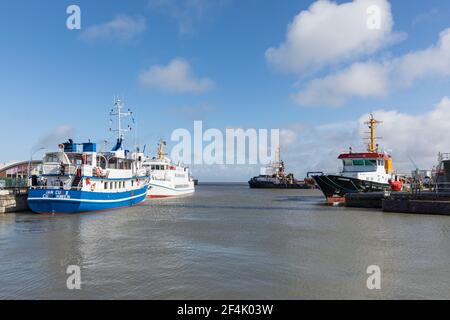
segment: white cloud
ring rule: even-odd
[[[415,81],[422,78],[432,76],[450,76],[450,28],[440,32],[438,44],[427,49],[420,51],[410,53],[393,62],[394,66],[392,76],[397,85],[404,86],[410,86]]]
[[[281,148],[285,147],[289,147],[289,145],[291,145],[296,142],[297,138],[297,136],[294,130],[290,129],[281,129],[280,132],[280,146]]]
[[[116,16],[113,20],[102,24],[91,26],[85,29],[81,34],[81,38],[88,41],[92,41],[105,39],[109,39],[116,40],[121,42],[125,42],[131,40],[141,33],[146,30],[146,21],[144,17],[140,16],[130,16],[121,14]]]
[[[158,89],[166,92],[177,93],[201,93],[209,90],[214,86],[214,82],[208,78],[197,78],[193,75],[190,64],[184,58],[175,58],[167,66],[156,65],[151,67],[146,71],[140,74],[139,79],[141,85],[147,88]]]
[[[430,169],[436,162],[438,152],[450,152],[450,98],[444,97],[431,111],[421,114],[415,115],[411,115],[395,111],[390,111],[380,110],[374,112],[375,118],[384,122],[377,127],[377,135],[384,138],[379,143],[387,149],[391,149],[395,160],[397,158],[397,167],[401,170],[405,171],[413,169],[408,156],[410,156],[417,164],[423,168]],[[359,121],[360,125],[360,132],[367,132],[367,127],[363,125],[363,121],[367,121],[368,115],[363,115]]]
[[[327,0],[320,0],[313,3],[308,10],[300,12],[288,27],[286,39],[278,48],[271,48],[266,51],[266,59],[276,67],[284,71],[298,73],[306,71],[313,71],[325,65],[356,58],[374,52],[398,39],[400,35],[392,33],[393,23],[390,5],[387,0],[355,0],[349,3],[338,4]],[[372,5],[380,9],[380,29],[368,28],[368,20],[371,16],[367,11]]]
[[[339,162],[336,160],[339,154],[347,150],[349,146],[361,145],[358,133],[357,121],[347,121],[349,122],[335,123],[315,126],[307,125],[300,125],[294,126],[290,129],[295,133],[296,137],[295,142],[282,149],[282,157],[285,161],[288,171],[294,173],[298,178],[302,178],[309,171],[337,172],[339,168]]]
[[[382,97],[388,95],[390,90],[410,87],[417,81],[426,78],[441,76],[450,76],[450,28],[441,32],[439,40],[437,44],[424,50],[415,51],[399,57],[381,62],[376,62],[356,63],[347,68],[336,73],[325,77],[312,80],[294,97],[297,103],[304,106],[340,106],[353,96],[364,98],[371,97]]]
[[[193,32],[196,24],[198,24],[202,19],[211,18],[215,10],[219,9],[231,1],[229,0],[215,0],[213,1],[209,0],[149,0],[149,8],[159,10],[169,15],[172,20],[176,21],[180,34],[188,34]]]
[[[298,93],[294,98],[298,104],[306,106],[322,105],[331,106],[339,106],[343,104],[349,96],[370,97],[381,97],[385,95],[387,91],[387,73],[385,68],[376,63],[355,63],[349,68],[343,71],[326,77],[321,79],[317,79],[310,82],[305,89]]]

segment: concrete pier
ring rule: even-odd
[[[14,212],[24,211],[28,210],[27,199],[27,190],[21,189],[15,189],[13,190],[0,190],[0,214]]]

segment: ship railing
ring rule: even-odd
[[[72,175],[76,174],[76,173],[79,168],[78,166],[70,165],[64,165],[64,175]]]
[[[104,170],[106,169],[102,169],[99,167],[96,167],[92,168],[92,176],[97,177],[104,178],[108,178],[109,175],[109,171]]]
[[[446,193],[450,193],[450,182],[435,182],[434,187],[434,192],[437,193],[441,193],[445,192]]]
[[[423,193],[423,192],[427,193],[432,192],[439,196],[440,195],[447,194],[445,195],[450,195],[450,182],[433,182],[428,184],[423,182],[424,181],[411,181],[410,186],[412,195],[419,195]]]
[[[450,160],[450,153],[440,153],[438,159],[439,157],[439,162],[443,161]]]
[[[320,176],[325,175],[325,173],[320,171],[316,172],[307,172],[307,178],[311,178],[311,177],[316,175]]]
[[[81,186],[77,186],[73,187],[72,186],[68,187],[64,186],[52,186],[40,185],[38,186],[32,186],[28,187],[31,189],[42,190],[40,189],[53,190],[62,190],[66,191],[71,190],[80,190],[81,188]]]
[[[69,164],[57,165],[52,165],[44,165],[43,168],[42,172],[45,174],[61,175],[62,176],[72,175],[76,174],[78,168],[80,167]]]

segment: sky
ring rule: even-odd
[[[408,172],[414,168],[411,159],[421,168],[430,168],[435,164],[438,152],[450,152],[450,37],[450,2],[441,0],[414,1],[400,0],[309,1],[209,0],[109,0],[69,1],[59,0],[25,1],[7,1],[0,11],[0,43],[1,145],[0,162],[42,157],[41,146],[53,151],[59,142],[72,138],[77,141],[113,141],[108,114],[115,97],[120,97],[133,112],[137,123],[126,141],[132,145],[135,139],[154,154],[158,138],[165,138],[171,148],[170,134],[179,127],[193,130],[193,120],[202,120],[205,128],[281,129],[282,154],[288,170],[301,177],[308,171],[338,171],[338,154],[349,147],[364,150],[363,139],[366,129],[363,124],[371,111],[384,123],[379,126],[380,144],[393,155],[397,170]],[[194,165],[193,174],[202,181],[245,181],[259,173],[259,165],[212,166]],[[65,24],[69,16],[65,11],[71,4],[81,8],[81,30],[69,30]],[[378,21],[367,9],[377,7]]]

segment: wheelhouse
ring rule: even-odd
[[[343,172],[371,172],[384,171],[388,174],[392,173],[393,170],[392,165],[392,160],[390,156],[386,154],[380,153],[344,153],[346,154],[341,154],[338,158],[342,160],[343,166]]]

